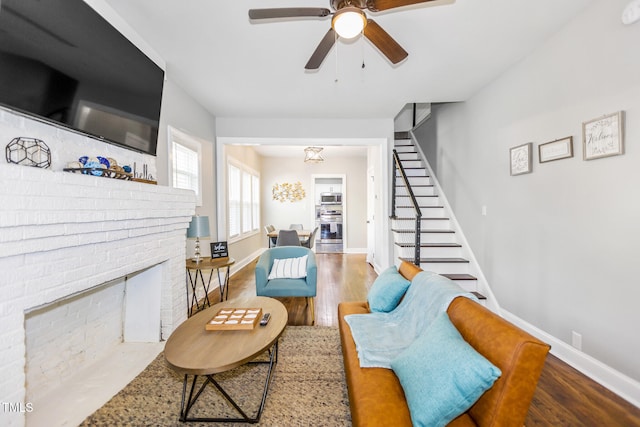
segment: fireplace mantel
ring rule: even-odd
[[[186,316],[184,289],[185,231],[195,211],[195,197],[194,192],[141,183],[46,170],[9,164],[0,164],[0,322],[3,326],[0,335],[0,393],[4,402],[25,404],[25,341],[24,318],[25,312],[79,293],[104,283],[163,263],[161,309],[162,335],[165,339]],[[2,413],[2,425],[24,425],[24,412]]]

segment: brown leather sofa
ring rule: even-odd
[[[520,329],[474,301],[464,297],[458,297],[453,300],[447,311],[452,322],[467,342],[502,371],[502,375],[494,384],[469,410],[452,421],[448,426],[523,426],[524,421],[550,346]],[[342,302],[338,308],[339,326],[350,405],[353,426],[411,426],[411,417],[400,382],[392,370],[381,368],[360,368],[356,348],[348,325],[344,319],[344,315],[369,313],[367,302]],[[411,263],[403,262],[398,271],[409,280],[422,270]]]

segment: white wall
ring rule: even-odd
[[[168,185],[170,181],[168,175],[169,148],[168,139],[168,126],[173,127],[197,139],[202,145],[202,206],[196,206],[196,214],[203,216],[209,216],[210,228],[212,235],[210,239],[201,239],[201,253],[205,256],[209,256],[210,252],[209,242],[217,241],[216,224],[216,197],[215,150],[214,146],[216,137],[215,118],[170,79],[171,69],[169,68],[164,86],[158,140],[156,163],[158,176],[158,184],[163,185]],[[187,256],[193,256],[195,244],[194,239],[187,239]]]
[[[346,214],[345,221],[345,229],[347,246],[343,247],[345,252],[367,249],[366,231],[367,205],[366,201],[367,191],[366,183],[367,157],[344,157],[330,160],[317,164],[308,164],[303,162],[303,154],[300,158],[270,157],[264,157],[262,163],[262,212],[263,224],[273,224],[276,229],[288,228],[291,223],[302,223],[305,228],[312,230],[315,226],[315,203],[313,191],[314,187],[312,174],[346,175],[346,188],[343,184],[342,190],[346,195],[346,200],[343,200]],[[297,202],[280,202],[272,199],[272,189],[274,184],[293,183],[300,181],[306,193],[305,199]],[[266,246],[267,242],[264,238],[262,243]]]
[[[636,308],[640,295],[637,241],[640,234],[640,201],[637,196],[640,179],[640,45],[640,22],[630,26],[622,25],[619,18],[627,0],[600,1],[594,2],[555,36],[465,103],[437,106],[434,118],[416,132],[493,290],[502,308],[561,342],[571,343],[572,330],[582,334],[582,348],[585,354],[624,374],[632,391],[640,390],[639,337],[640,311]],[[625,155],[589,161],[582,160],[581,122],[624,109],[626,116]],[[574,137],[574,158],[539,164],[536,145],[567,136]],[[514,177],[509,175],[509,148],[528,142],[534,142],[533,173]],[[481,216],[481,206],[487,206],[487,216]],[[640,396],[630,396],[640,403]]]
[[[357,120],[337,119],[264,119],[242,118],[217,118],[216,120],[217,146],[217,158],[222,159],[221,154],[225,144],[270,144],[285,145],[289,144],[324,145],[367,145],[379,147],[379,156],[375,160],[380,188],[389,190],[381,192],[380,199],[376,205],[375,218],[388,218],[390,186],[389,168],[391,148],[393,144],[393,119],[361,119]],[[380,221],[377,227],[375,244],[376,266],[384,268],[392,264],[392,253],[388,246],[391,239],[388,221]],[[366,165],[362,180],[362,188],[366,190]],[[224,209],[224,202],[218,194],[218,209]],[[222,165],[218,159],[217,170],[222,171]],[[220,176],[218,171],[218,181]]]

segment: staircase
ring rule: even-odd
[[[466,290],[474,293],[483,303],[486,297],[479,293],[478,278],[472,273],[477,267],[472,267],[470,261],[465,257],[468,251],[461,243],[455,230],[455,222],[450,217],[448,209],[444,206],[430,175],[430,171],[421,157],[408,133],[396,133],[394,148],[411,190],[406,187],[399,168],[395,166],[395,213],[391,216],[394,239],[394,253],[399,259],[418,264],[422,269],[440,274],[454,281]],[[413,205],[412,192],[421,216],[419,226],[416,227],[416,210]],[[420,230],[419,253],[416,249],[416,229]]]

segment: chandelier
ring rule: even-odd
[[[308,147],[304,149],[305,155],[304,163],[319,163],[324,161],[324,158],[322,157],[321,152],[324,149],[321,147]]]

